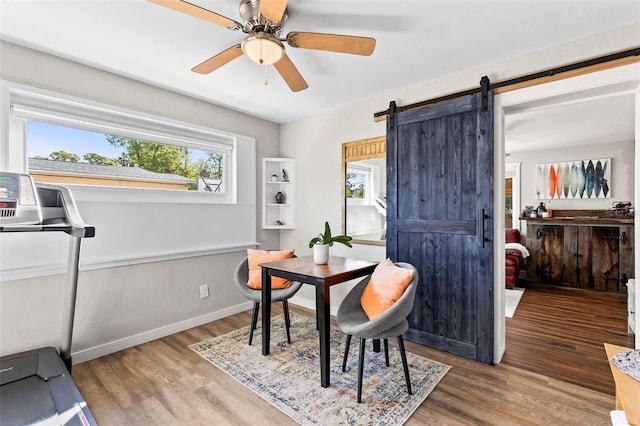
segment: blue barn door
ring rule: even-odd
[[[493,284],[493,95],[490,91],[483,99],[481,94],[398,113],[391,107],[387,127],[387,256],[393,260],[411,262],[418,270],[420,279],[414,307],[409,317],[410,328],[405,337],[410,340],[489,364],[493,363],[493,321],[494,315]]]

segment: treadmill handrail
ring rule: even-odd
[[[42,215],[42,224],[24,224],[14,223],[0,226],[0,232],[38,232],[47,231],[51,232],[60,231],[70,234],[67,270],[68,279],[63,302],[63,312],[60,351],[60,357],[70,373],[72,367],[71,350],[77,291],[79,268],[80,247],[82,238],[95,237],[95,227],[84,223],[78,211],[73,197],[68,187],[44,183],[36,183],[36,194]]]
[[[83,221],[78,210],[73,196],[68,187],[64,186],[45,183],[36,183],[37,190],[42,189],[54,191],[61,197],[62,205],[64,209],[65,215],[64,219],[67,227],[62,226],[58,228],[54,226],[50,229],[41,229],[44,230],[61,230],[75,237],[84,238],[95,237],[95,227],[87,224]],[[47,211],[49,206],[42,205],[43,214]],[[45,226],[42,228],[47,228],[46,224],[46,220],[51,218],[44,216]],[[43,197],[40,197],[41,201]]]

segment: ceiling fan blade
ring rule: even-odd
[[[290,59],[285,53],[282,59],[274,64],[274,66],[278,72],[293,92],[297,92],[308,88],[308,85],[304,79]]]
[[[150,2],[199,18],[230,29],[239,29],[243,26],[241,24],[231,19],[185,1],[179,0],[147,0]]]
[[[260,0],[259,9],[260,14],[265,18],[270,21],[281,22],[289,0]]]
[[[190,70],[197,73],[208,74],[244,54],[239,43],[227,49],[208,59],[196,66]]]
[[[375,48],[376,42],[375,38],[366,37],[307,32],[291,32],[286,36],[286,41],[290,46],[300,48],[329,51],[368,56],[372,54]]]

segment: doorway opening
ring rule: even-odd
[[[496,97],[496,115],[500,117],[495,133],[504,132],[496,138],[502,142],[496,148],[496,159],[505,162],[503,180],[496,173],[496,181],[500,181],[500,191],[495,191],[506,195],[498,202],[505,211],[505,218],[496,219],[496,229],[500,229],[498,222],[504,220],[504,228],[520,226],[519,214],[525,205],[536,204],[535,191],[531,179],[535,177],[530,166],[531,161],[540,161],[541,152],[553,153],[559,147],[572,151],[578,158],[599,144],[626,145],[622,150],[628,158],[625,167],[630,188],[621,191],[623,183],[618,188],[617,194],[612,194],[614,200],[622,199],[632,201],[635,206],[640,202],[637,188],[633,188],[634,171],[640,167],[640,156],[635,142],[640,115],[634,115],[639,98],[640,75],[638,63],[600,72],[502,94]],[[592,200],[577,200],[583,204],[577,206],[565,200],[553,200],[554,209],[597,209],[606,210],[611,204],[611,200],[602,201],[598,204]],[[518,312],[512,321],[501,318],[496,328],[504,333],[505,362],[513,362],[512,355],[520,349],[512,349],[507,340],[506,321],[515,324]],[[509,175],[509,161],[522,160],[522,180],[518,187]],[[558,324],[553,334],[570,336],[569,322]],[[538,308],[544,309],[557,295],[550,293],[543,296]],[[602,350],[603,374],[609,375],[608,367],[601,342],[592,342]],[[621,329],[613,332],[622,338],[627,338],[625,323],[621,321]],[[531,351],[540,350],[540,343],[530,337]],[[569,362],[573,368],[583,365],[575,356]],[[513,197],[517,188],[521,194],[521,201],[516,202]],[[526,226],[521,226],[524,245],[527,237]],[[570,292],[573,298],[586,297],[578,292]],[[512,204],[508,205],[509,183],[511,187]],[[635,256],[635,271],[638,271],[638,252]],[[500,298],[498,288],[504,283],[496,284],[496,298]],[[562,363],[562,355],[557,355],[556,362]],[[495,304],[504,306],[504,297]],[[558,339],[557,346],[561,351],[562,339]],[[637,242],[639,233],[636,226],[634,233]],[[626,307],[626,299],[622,298],[618,301]],[[527,304],[527,292],[522,301]],[[633,336],[625,341],[633,343]],[[599,130],[591,126],[599,125]],[[500,166],[496,162],[496,171]],[[564,345],[571,345],[565,340]],[[510,209],[513,216],[508,215]]]

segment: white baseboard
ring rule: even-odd
[[[206,314],[198,317],[192,318],[145,332],[141,333],[76,352],[72,352],[72,358],[73,364],[78,364],[113,353],[173,334],[239,313],[252,308],[253,304],[249,301],[244,303]]]
[[[74,365],[110,354],[176,333],[211,322],[251,309],[253,305],[250,301],[244,303],[213,312],[204,315],[179,322],[110,342],[75,352],[72,352],[72,360]],[[315,311],[315,300],[297,296],[290,299],[290,303]],[[337,307],[331,306],[331,315],[335,316],[337,312]]]

